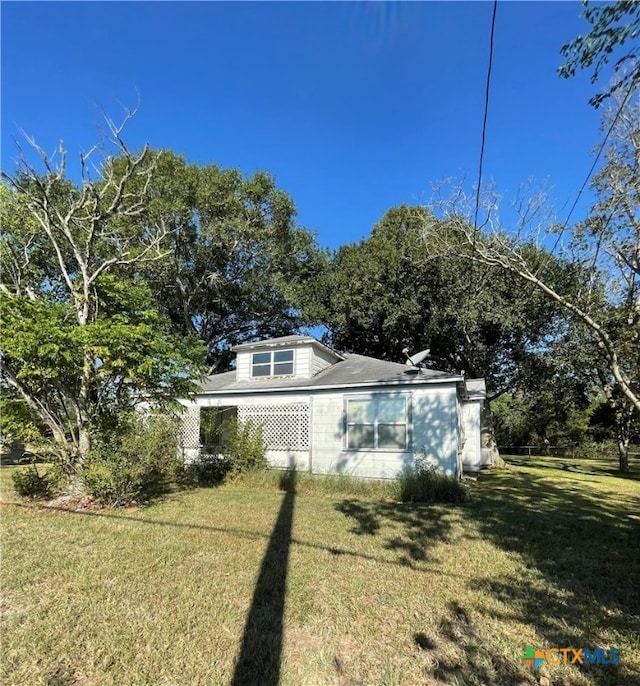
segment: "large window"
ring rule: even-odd
[[[294,350],[280,350],[267,352],[253,353],[252,358],[252,377],[291,376],[294,372]]]
[[[406,396],[379,394],[367,398],[347,399],[347,447],[351,450],[407,450],[408,405]]]

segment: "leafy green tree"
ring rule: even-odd
[[[173,229],[160,225],[136,221],[144,212],[147,190],[156,162],[147,147],[137,154],[130,152],[121,138],[122,128],[107,120],[119,161],[106,155],[95,180],[89,174],[89,156],[81,156],[82,181],[78,186],[67,179],[64,150],[57,165],[33,143],[44,169],[41,173],[23,157],[18,172],[14,177],[2,172],[7,185],[0,185],[2,204],[2,233],[0,240],[2,279],[0,289],[3,325],[2,354],[2,383],[15,399],[22,401],[36,423],[45,427],[70,472],[89,455],[94,434],[113,421],[118,414],[144,402],[162,403],[193,388],[191,379],[198,376],[204,351],[194,339],[171,336],[153,305],[149,290],[136,274],[143,263],[166,256],[165,241]]]
[[[370,237],[358,243],[340,248],[330,262],[329,269],[306,296],[304,313],[328,326],[328,339],[335,347],[396,361],[404,361],[403,348],[409,348],[413,353],[428,347],[431,352],[425,364],[439,368],[465,372],[469,377],[486,376],[493,397],[523,384],[530,388],[540,376],[539,358],[554,330],[561,325],[557,308],[540,297],[527,298],[517,282],[497,269],[475,269],[472,281],[467,259],[440,252],[439,243],[425,243],[425,227],[430,226],[434,232],[447,233],[446,223],[437,221],[424,207],[402,206],[390,209],[374,227]]]
[[[560,75],[566,78],[574,76],[578,68],[593,68],[592,83],[596,82],[609,61],[615,49],[631,44],[629,51],[617,59],[614,65],[614,79],[612,84],[591,98],[590,103],[597,108],[610,96],[621,91],[630,91],[640,85],[640,44],[638,40],[640,33],[640,4],[635,0],[622,0],[596,4],[584,0],[585,11],[584,16],[592,28],[586,35],[578,37],[562,47],[561,53],[568,60],[559,69]]]
[[[169,151],[153,152],[155,167],[146,190],[148,201],[138,220],[140,226],[164,226],[167,233],[162,246],[167,250],[162,259],[140,265],[139,272],[149,284],[157,307],[170,322],[174,333],[199,337],[207,346],[207,364],[222,369],[229,365],[231,346],[251,340],[295,333],[305,323],[292,303],[297,289],[323,271],[325,259],[312,234],[295,223],[295,206],[290,197],[277,187],[272,177],[261,171],[246,179],[235,169],[222,169],[214,165],[199,166],[187,164],[184,159]]]
[[[610,131],[604,150],[605,164],[593,181],[596,201],[587,220],[572,227],[547,224],[548,235],[554,246],[564,251],[566,270],[576,275],[573,285],[563,290],[558,287],[554,271],[547,270],[552,261],[537,262],[529,252],[532,241],[540,238],[540,225],[524,223],[517,232],[508,233],[496,223],[493,231],[482,233],[482,241],[459,208],[440,206],[454,237],[445,241],[451,250],[478,263],[497,268],[524,284],[528,284],[563,309],[577,340],[586,340],[581,348],[591,351],[589,368],[594,369],[600,386],[611,404],[612,413],[619,418],[618,437],[620,471],[628,469],[627,451],[631,416],[640,417],[640,101],[614,95],[619,100],[603,117],[603,129]],[[576,356],[574,365],[584,368],[584,360]],[[539,206],[545,202],[537,199],[532,203]]]

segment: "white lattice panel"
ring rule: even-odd
[[[184,449],[199,449],[200,443],[200,407],[190,407],[184,409],[181,417],[180,436],[179,436],[181,444]]]
[[[305,450],[309,449],[310,419],[309,405],[304,403],[294,403],[294,404],[270,406],[238,406],[238,420],[256,423],[262,427],[264,442],[267,450]]]

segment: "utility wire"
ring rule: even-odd
[[[489,56],[485,92],[484,112],[482,128],[481,145],[478,174],[478,181],[476,191],[476,195],[474,219],[474,253],[475,251],[475,241],[477,229],[477,224],[479,211],[481,184],[482,178],[486,136],[486,132],[490,94],[490,87],[492,70],[494,46],[494,39],[496,15],[498,2],[494,0],[491,24]]]
[[[543,273],[556,250],[573,213],[596,167],[607,142],[617,123],[631,95],[634,90],[635,84],[631,83],[629,88],[625,96],[621,102],[611,123],[599,148],[590,169],[581,186],[555,241],[551,250],[535,272],[532,274],[536,280]],[[607,218],[603,227],[599,235],[603,235],[612,219],[616,211],[612,210]],[[523,305],[523,308],[527,305],[536,289],[535,283],[532,286],[529,297]],[[593,267],[595,269],[595,257]]]
[[[634,89],[634,84],[632,83],[620,105],[609,127],[601,145],[598,150],[594,160],[585,179],[584,180],[572,205],[565,221],[555,242],[550,254],[553,254],[558,245],[561,238],[568,225],[570,219],[596,167],[601,155],[612,132],[619,119],[626,104]],[[611,218],[611,214],[607,222],[607,226]]]
[[[478,219],[483,169],[489,102],[494,49],[494,41],[496,17],[498,0],[494,0],[493,7],[490,32],[489,55],[485,89],[484,104],[484,110],[482,126],[481,142],[478,171],[478,178],[476,192],[474,218],[474,226],[472,242],[472,247],[470,271],[470,286],[467,292],[467,315],[469,310],[471,293],[471,288],[473,288],[474,281],[473,277],[474,263],[473,259],[475,254],[478,228]]]

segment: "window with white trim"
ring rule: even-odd
[[[257,377],[290,376],[294,373],[294,350],[277,350],[266,352],[257,352],[252,354],[252,358],[251,377]]]
[[[347,419],[347,450],[406,450],[408,443],[408,396],[383,394],[376,394],[366,398],[359,398],[347,399],[346,415]]]

